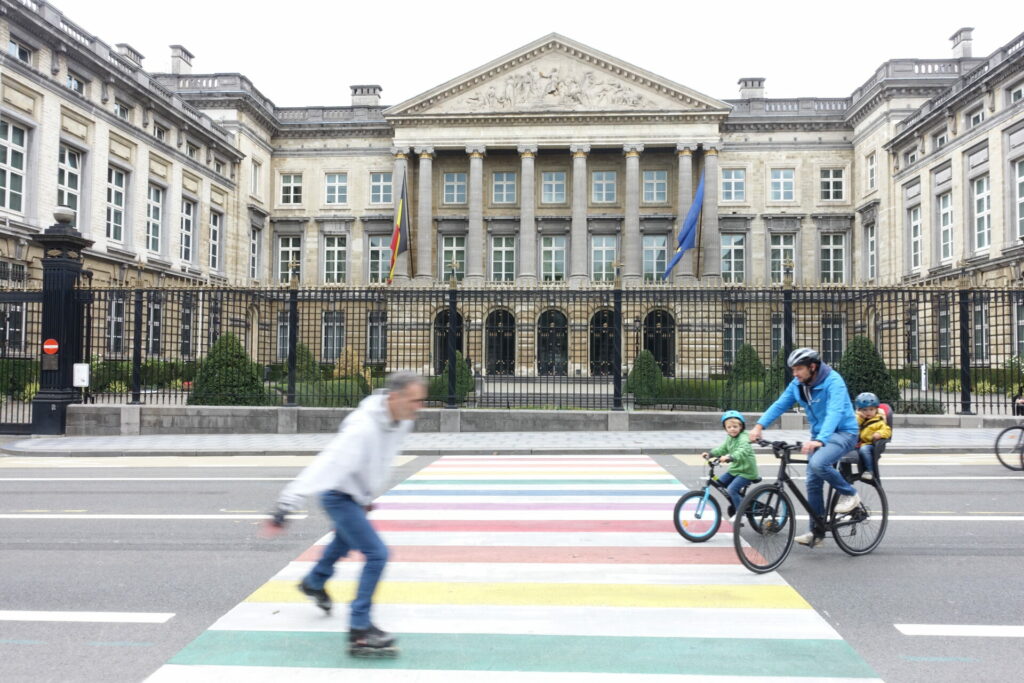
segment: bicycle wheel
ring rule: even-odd
[[[843,514],[836,513],[834,509],[840,496],[836,495],[831,496],[830,514],[829,518],[833,537],[841,549],[848,554],[855,556],[870,553],[879,545],[887,529],[888,515],[888,507],[887,498],[883,489],[877,481],[864,481],[858,476],[851,483],[862,500],[860,506],[849,513]]]
[[[775,569],[785,560],[793,545],[795,532],[793,508],[789,496],[774,484],[763,484],[748,492],[741,503],[734,526],[734,546],[739,558],[746,568],[755,573],[764,573]]]
[[[709,497],[705,500],[704,490],[695,490],[685,494],[676,502],[673,519],[677,532],[687,540],[693,542],[703,542],[714,536],[720,527],[722,516],[720,505],[714,497]]]
[[[1012,426],[1003,430],[997,437],[995,447],[997,458],[1004,467],[1014,471],[1024,470],[1024,426]]]

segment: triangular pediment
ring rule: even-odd
[[[386,110],[383,114],[390,119],[453,117],[470,118],[485,116],[522,114],[539,115],[599,115],[603,113],[660,114],[725,114],[731,108],[727,104],[559,35],[551,34],[543,38],[433,89]]]

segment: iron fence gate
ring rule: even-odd
[[[13,290],[0,292],[0,433],[15,434],[27,434],[31,432],[32,416],[32,400],[39,389],[39,355],[41,346],[40,331],[42,293],[37,291]]]

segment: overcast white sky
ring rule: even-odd
[[[896,0],[818,1],[716,0],[665,2],[549,0],[449,0],[408,2],[404,0],[293,0],[289,2],[234,2],[222,0],[144,0],[129,3],[109,0],[50,0],[66,17],[111,46],[125,41],[146,56],[144,67],[151,72],[170,71],[170,44],[181,44],[194,54],[193,73],[242,72],[278,106],[349,105],[351,84],[380,84],[385,105],[397,104],[554,31],[654,73],[721,100],[738,97],[737,79],[744,76],[765,76],[767,97],[848,96],[885,60],[895,58],[948,58],[952,53],[949,38],[960,26],[974,27],[974,56],[985,56],[1024,31],[1024,11],[1008,9],[998,12],[993,4],[935,0],[924,5]]]

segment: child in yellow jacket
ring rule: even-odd
[[[875,393],[863,392],[857,396],[855,400],[856,414],[859,427],[859,434],[857,447],[864,467],[861,477],[868,480],[873,479],[874,461],[874,442],[883,439],[889,439],[892,435],[892,429],[887,423],[885,415],[879,409],[880,401]]]

